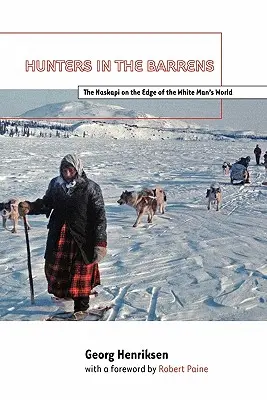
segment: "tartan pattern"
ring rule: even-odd
[[[100,275],[97,263],[85,264],[83,260],[77,244],[72,237],[68,229],[66,224],[64,224],[61,229],[60,236],[57,244],[57,248],[55,256],[55,263],[51,263],[45,262],[45,273],[48,284],[48,293],[54,294],[55,296],[60,298],[67,297],[75,298],[89,296],[93,287],[94,287],[100,284]]]

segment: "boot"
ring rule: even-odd
[[[77,312],[82,311],[86,311],[89,307],[89,296],[83,296],[85,297],[80,297],[74,298],[74,313]]]

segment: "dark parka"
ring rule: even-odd
[[[256,156],[260,156],[261,154],[261,149],[257,144],[254,150],[255,157]]]
[[[61,175],[52,179],[44,197],[33,202],[29,202],[30,206],[30,210],[29,214],[46,214],[50,219],[47,227],[49,230],[48,234],[45,254],[44,258],[50,263],[55,262],[55,252],[62,226],[66,223],[72,236],[80,249],[84,262],[87,264],[94,262],[94,246],[106,246],[107,237],[106,230],[106,220],[103,196],[99,185],[92,180],[88,179],[81,166],[79,159],[72,155],[65,156],[61,163],[60,171],[64,162],[67,162],[75,167],[78,172],[76,183],[73,187],[66,189],[66,184]]]

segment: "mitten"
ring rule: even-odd
[[[20,216],[23,217],[27,214],[29,213],[30,209],[30,203],[26,201],[25,201],[18,203],[18,211]]]
[[[102,261],[102,259],[106,256],[107,252],[107,248],[105,247],[99,246],[95,246],[94,249],[94,261],[98,263]]]

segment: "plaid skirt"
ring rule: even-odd
[[[75,298],[89,296],[94,287],[100,284],[100,275],[97,263],[85,264],[83,260],[78,246],[72,237],[66,224],[64,224],[61,229],[60,236],[57,245],[55,260],[53,264],[45,262],[45,273],[48,284],[48,293],[54,294],[55,296],[60,298],[67,297]]]

